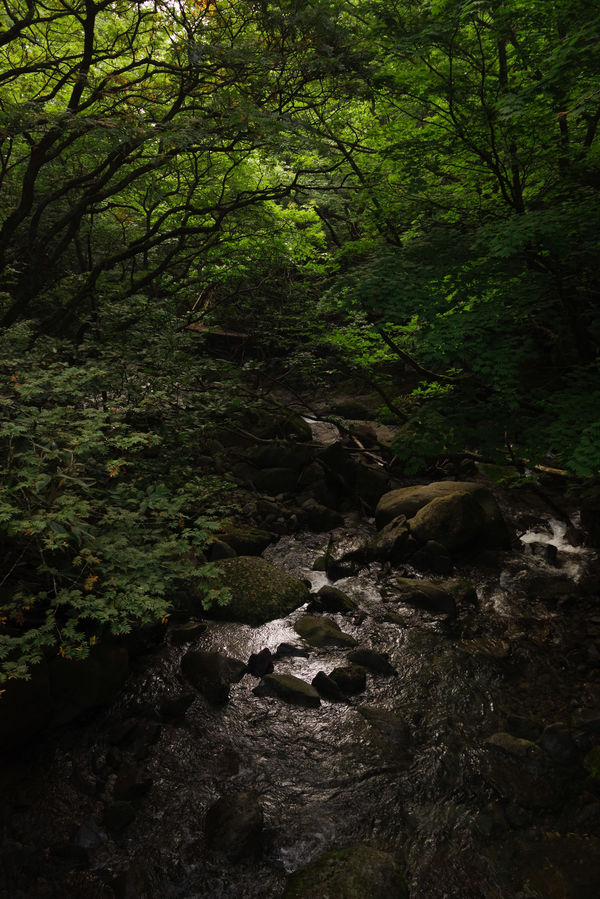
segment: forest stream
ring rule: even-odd
[[[378,662],[362,669],[367,681],[333,702],[322,697],[319,707],[300,707],[273,696],[254,694],[259,678],[249,673],[232,685],[227,703],[212,704],[189,689],[181,674],[181,657],[192,650],[216,651],[244,662],[266,648],[274,655],[275,673],[289,673],[310,683],[317,674],[348,665],[348,647],[306,645],[293,628],[307,607],[257,627],[221,621],[204,622],[184,643],[171,627],[163,644],[137,659],[123,692],[106,712],[89,715],[83,726],[70,725],[5,767],[4,880],[0,896],[12,899],[61,896],[238,899],[284,896],[287,876],[332,850],[361,845],[380,850],[399,864],[412,899],[498,897],[593,897],[598,880],[600,805],[597,784],[581,761],[589,756],[598,726],[600,618],[587,592],[597,558],[592,548],[574,544],[565,524],[539,502],[532,509],[505,493],[500,497],[505,517],[516,536],[512,550],[463,561],[455,572],[475,585],[478,600],[464,603],[456,616],[389,602],[393,572],[386,563],[372,562],[334,582],[355,604],[353,611],[328,615],[361,648],[373,650]],[[332,580],[312,567],[328,548],[329,534],[300,531],[268,546],[263,557],[278,568],[310,583],[313,594]],[[226,842],[216,846],[206,826],[207,812],[222,797],[231,804]],[[348,541],[374,535],[374,520],[353,515],[345,522]],[[564,600],[565,579],[576,585],[580,598]],[[420,575],[404,565],[405,575]]]

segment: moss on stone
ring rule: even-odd
[[[367,846],[356,846],[330,852],[322,856],[314,862],[292,874],[289,878],[284,895],[284,899],[313,899],[318,896],[335,899],[406,899],[408,892],[403,878],[396,862],[390,854]]]
[[[283,617],[306,602],[309,596],[308,588],[298,579],[279,570],[262,558],[246,556],[219,561],[219,568],[223,573],[222,584],[231,591],[231,601],[225,606],[219,606],[210,611],[212,616],[224,620],[231,620],[256,626],[277,618]]]

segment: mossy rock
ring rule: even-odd
[[[295,872],[289,877],[283,899],[313,899],[319,897],[330,899],[406,899],[408,895],[407,887],[397,864],[391,854],[366,846],[357,846],[329,852],[307,866]]]
[[[357,641],[350,635],[342,632],[336,622],[330,619],[318,616],[306,615],[299,619],[294,625],[294,630],[307,642],[311,645],[321,647],[328,645],[335,645],[349,647],[356,647]]]
[[[301,679],[289,674],[267,674],[262,679],[259,685],[253,689],[253,693],[258,696],[273,696],[295,705],[310,707],[316,707],[320,705],[320,698],[316,688]]]
[[[235,621],[255,626],[285,616],[308,601],[310,591],[299,579],[279,570],[262,558],[250,556],[240,556],[219,562],[219,568],[223,574],[221,583],[231,591],[231,599],[226,606],[214,607],[209,614],[223,620]]]
[[[245,525],[230,525],[225,527],[223,531],[219,536],[221,540],[237,554],[250,556],[259,555],[269,546],[273,539],[273,535],[269,532],[265,530]],[[232,553],[228,555],[224,554],[220,558],[233,557]]]

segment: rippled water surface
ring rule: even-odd
[[[185,687],[180,672],[180,657],[191,648],[213,649],[246,661],[251,653],[286,642],[302,645],[292,626],[304,609],[258,628],[215,622],[192,646],[165,646],[144,662],[107,716],[92,721],[83,736],[72,733],[62,738],[44,770],[23,781],[23,834],[31,829],[35,803],[39,845],[68,841],[87,848],[92,870],[68,875],[61,895],[106,895],[98,884],[110,883],[126,897],[206,897],[212,899],[281,896],[287,874],[328,850],[361,841],[372,841],[404,859],[413,898],[538,896],[516,890],[508,830],[517,826],[520,836],[536,834],[546,812],[525,813],[522,824],[506,824],[512,801],[502,796],[487,763],[486,737],[503,728],[508,714],[531,713],[532,680],[538,679],[541,706],[569,702],[554,660],[544,663],[539,641],[560,642],[562,626],[556,608],[528,593],[528,577],[581,576],[589,557],[567,543],[561,524],[548,519],[521,536],[525,544],[552,542],[558,549],[562,568],[556,569],[540,556],[509,553],[486,569],[466,566],[464,573],[476,580],[481,604],[450,621],[395,604],[400,623],[386,620],[390,606],[381,600],[389,576],[377,564],[335,584],[354,598],[367,617],[361,622],[350,616],[331,616],[362,645],[388,654],[398,676],[368,673],[366,690],[346,704],[323,701],[318,709],[305,709],[251,693],[258,680],[248,674],[232,687],[229,704],[216,709],[197,697],[180,724],[163,723],[156,743],[135,762],[153,784],[134,821],[114,838],[102,826],[103,795],[84,795],[74,774],[101,769],[110,747],[110,726],[125,719],[146,720],[162,699],[179,695]],[[267,825],[263,858],[233,863],[206,851],[203,830],[206,809],[221,795],[241,788],[258,792]],[[266,559],[320,587],[327,577],[310,569],[327,544],[327,534],[286,537],[265,552]],[[308,658],[286,658],[276,663],[276,671],[309,680],[347,662],[345,649],[311,649]],[[378,729],[358,711],[358,705],[395,713],[409,725],[409,747],[391,729]],[[46,895],[38,885],[29,895]]]

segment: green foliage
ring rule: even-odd
[[[167,371],[149,381],[143,357],[134,376],[132,360],[111,371],[111,357],[92,361],[89,346],[76,347],[40,337],[31,349],[31,331],[23,324],[6,332],[1,347],[4,416],[0,428],[3,463],[0,486],[0,521],[4,566],[0,643],[1,677],[25,676],[28,667],[49,651],[81,659],[104,633],[125,634],[133,627],[166,617],[186,584],[209,605],[220,598],[216,567],[204,562],[203,551],[218,525],[212,511],[223,489],[217,481],[194,471],[194,448],[184,446],[194,433],[182,428],[175,439],[162,432],[169,421],[169,406],[181,404],[181,393],[176,393]],[[144,387],[146,402],[135,408],[125,402]],[[144,430],[126,421],[132,409],[148,423]],[[151,427],[150,409],[161,414],[159,428]],[[183,414],[181,425],[191,425]]]

